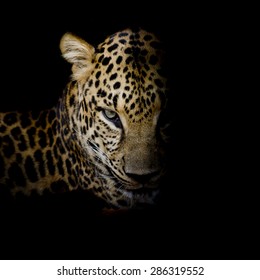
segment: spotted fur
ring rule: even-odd
[[[60,47],[62,55],[72,66],[72,73],[71,78],[66,87],[56,106],[49,110],[41,111],[38,115],[31,112],[22,113],[16,112],[0,113],[0,187],[7,186],[13,195],[21,193],[28,195],[35,193],[39,194],[78,190],[86,190],[115,208],[131,208],[143,204],[153,204],[158,196],[160,181],[165,173],[165,145],[166,141],[161,120],[167,101],[166,90],[166,80],[162,74],[162,50],[160,41],[152,34],[141,29],[136,30],[126,29],[106,38],[106,40],[95,48],[80,38],[68,32],[61,38]]]

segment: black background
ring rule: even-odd
[[[84,4],[75,2],[56,7],[38,3],[34,5],[8,7],[0,10],[5,19],[1,19],[1,86],[0,111],[20,109],[45,108],[54,105],[68,80],[70,73],[70,65],[62,59],[59,48],[59,40],[65,32],[70,31],[80,36],[94,46],[103,41],[106,36],[125,28],[138,25],[159,35],[165,43],[168,54],[168,74],[170,78],[172,99],[173,139],[171,152],[173,156],[172,169],[167,181],[167,190],[161,208],[141,213],[124,214],[110,217],[97,217],[90,215],[77,203],[85,199],[76,198],[76,202],[67,198],[57,206],[41,211],[25,210],[21,212],[2,212],[1,234],[2,245],[0,257],[4,259],[178,259],[240,259],[257,258],[258,238],[257,222],[254,218],[258,207],[253,198],[250,179],[241,135],[237,132],[243,125],[243,114],[245,107],[241,95],[242,88],[241,81],[236,78],[238,63],[236,59],[238,51],[234,43],[241,25],[233,16],[235,11],[225,6],[221,7],[192,4],[179,5],[160,2],[154,4],[149,2],[142,7],[133,2]]]

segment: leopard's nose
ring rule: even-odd
[[[155,171],[153,172],[152,172],[145,174],[126,173],[128,176],[137,182],[143,184],[147,183],[157,176],[159,175],[159,171]]]

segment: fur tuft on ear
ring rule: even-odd
[[[94,67],[92,62],[94,57],[95,51],[94,47],[86,42],[82,39],[77,36],[70,33],[65,33],[61,39],[60,44],[60,48],[62,55],[68,62],[72,64],[72,79],[75,80],[87,79],[90,72]]]

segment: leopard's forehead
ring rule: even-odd
[[[106,55],[116,55],[119,51],[122,56],[131,54],[135,56],[135,58],[140,58],[143,63],[142,58],[146,57],[148,53],[153,56],[157,55],[157,51],[161,50],[161,43],[157,37],[154,34],[141,29],[135,30],[127,29],[116,33],[106,38],[106,40],[98,46],[98,51]]]
[[[117,111],[123,111],[131,120],[136,121],[146,119],[153,114],[155,110],[160,110],[164,98],[165,86],[165,79],[161,73],[161,58],[163,51],[161,42],[156,38],[154,34],[141,30],[134,30],[127,29],[110,36],[102,43],[97,47],[96,60],[96,65],[94,73],[96,79],[95,83],[98,91],[97,96],[102,97],[107,107],[112,107]]]

